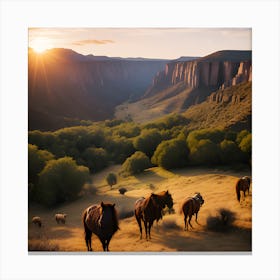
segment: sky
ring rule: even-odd
[[[98,56],[103,55],[113,57],[139,57],[152,58],[175,59],[182,56],[204,56],[220,50],[251,50],[251,28],[29,28],[29,46],[38,52],[42,52],[47,49],[56,48],[68,48],[85,55],[92,54]]]

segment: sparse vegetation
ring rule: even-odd
[[[109,173],[106,178],[106,180],[109,186],[112,188],[113,185],[117,184],[117,175],[114,173]]]
[[[138,174],[142,172],[146,169],[152,166],[150,160],[143,152],[137,151],[130,157],[126,159],[122,166],[124,173],[129,175]]]
[[[211,231],[224,232],[225,232],[232,228],[234,222],[236,218],[235,216],[236,216],[234,212],[233,212],[228,209],[222,208],[218,210],[218,214],[215,216],[209,216],[206,221],[206,228]]]

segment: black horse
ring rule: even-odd
[[[112,237],[119,228],[118,224],[118,220],[115,208],[115,204],[109,204],[111,203],[106,204],[102,202],[98,205],[92,205],[86,209],[83,213],[83,222],[85,234],[85,238],[86,244],[88,251],[92,251],[91,242],[92,233],[96,234],[102,244],[104,251],[109,251],[109,244]]]

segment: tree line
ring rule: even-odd
[[[141,125],[135,123],[118,120],[109,120],[82,126],[69,127],[50,132],[45,132],[37,130],[28,132],[28,168],[29,200],[39,202],[46,205],[53,205],[77,198],[85,182],[89,181],[89,175],[99,171],[112,164],[122,164],[122,171],[123,175],[137,174],[152,166],[158,166],[168,169],[179,168],[189,166],[194,166],[245,164],[251,164],[251,152],[252,134],[246,130],[239,132],[217,129],[206,129],[190,131],[187,128],[188,121],[183,115],[173,114],[160,120]]]

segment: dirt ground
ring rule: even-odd
[[[118,184],[114,185],[112,189],[106,184],[105,177],[110,172],[118,173],[120,166],[112,166],[92,177],[92,183],[86,186],[87,190],[81,198],[71,203],[64,204],[54,209],[46,209],[39,206],[33,206],[29,208],[28,235],[29,250],[39,249],[44,250],[75,252],[85,252],[86,248],[81,217],[83,210],[90,205],[101,201],[115,203],[120,219],[120,230],[113,236],[109,248],[111,252],[225,252],[250,252],[252,248],[251,240],[252,222],[252,187],[249,195],[239,203],[236,198],[235,185],[238,178],[245,175],[251,175],[246,172],[237,172],[230,170],[190,168],[173,171],[167,171],[160,168],[150,168],[141,175],[119,178]],[[151,240],[146,241],[145,237],[140,241],[139,228],[133,215],[134,203],[140,197],[146,197],[152,192],[156,193],[163,190],[169,190],[173,198],[175,213],[164,215],[162,220],[153,226],[151,232]],[[185,197],[191,196],[196,192],[200,192],[205,201],[198,214],[198,224],[192,219],[193,230],[184,231],[183,215],[178,212]],[[206,226],[208,216],[216,215],[221,207],[234,212],[236,218],[231,228],[227,231],[219,232],[209,230]],[[68,213],[66,225],[57,224],[54,217],[55,213]],[[93,251],[103,251],[100,241],[93,234],[92,243]],[[42,229],[37,227],[31,223],[33,216],[41,216],[43,223]],[[119,194],[119,187],[125,187],[128,191],[123,195]]]

